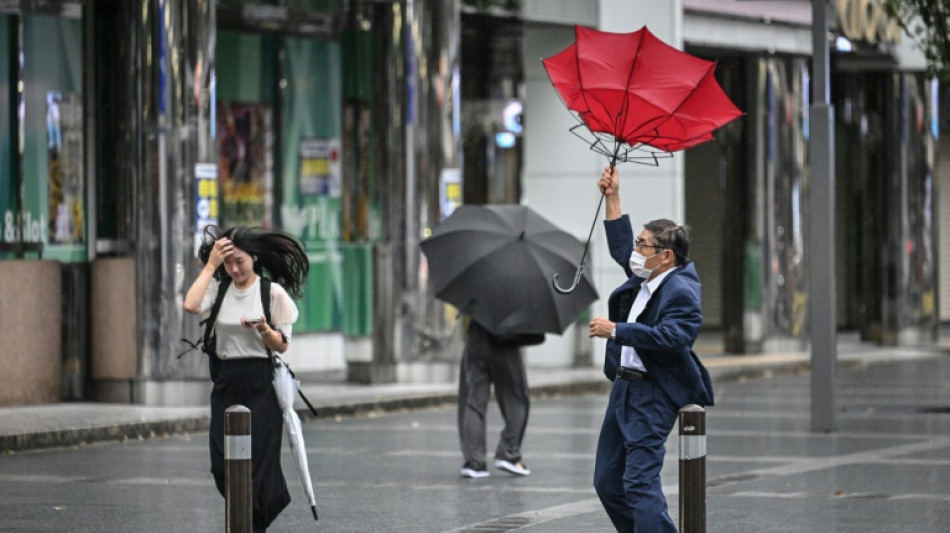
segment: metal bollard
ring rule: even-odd
[[[706,533],[706,442],[705,411],[701,406],[692,404],[682,408],[679,412],[680,459],[679,470],[680,533]]]
[[[224,432],[225,436],[225,491],[226,513],[226,531],[237,533],[252,533],[252,484],[251,443],[251,411],[242,405],[234,405],[225,410]]]

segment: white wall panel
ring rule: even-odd
[[[601,0],[600,9],[600,21],[599,30],[622,33],[635,31],[646,25],[655,36],[674,47],[682,48],[682,0]]]
[[[737,50],[779,52],[792,54],[811,55],[811,42],[812,36],[810,27],[798,27],[775,24],[764,24],[760,21],[716,18],[687,12],[683,22],[683,34],[688,45],[720,47]]]
[[[541,59],[558,53],[575,41],[573,26],[565,25],[561,26],[528,24],[525,29],[525,94],[524,121],[525,163],[523,177],[523,202],[560,227],[581,239],[585,239],[599,198],[594,179],[599,157],[567,130],[577,123],[558,97],[541,63]],[[574,343],[574,330],[570,327],[563,336],[549,335],[543,345],[526,349],[527,364],[531,365],[568,366],[573,361]],[[561,273],[562,279],[572,280],[574,272]]]
[[[524,0],[522,14],[525,21],[554,23],[569,25],[578,24],[593,27],[597,25],[599,0]]]

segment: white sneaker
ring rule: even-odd
[[[475,479],[482,478],[490,476],[490,472],[486,470],[475,470],[471,468],[465,467],[460,470],[460,475],[463,477]]]
[[[499,459],[495,461],[495,468],[509,472],[509,473],[521,476],[529,476],[531,472],[527,466],[520,462],[516,463],[512,463],[508,461]]]

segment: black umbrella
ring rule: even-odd
[[[561,333],[598,297],[588,272],[581,277],[576,290],[569,294],[558,294],[549,279],[556,272],[570,269],[584,249],[583,243],[527,207],[518,205],[467,205],[461,207],[441,223],[420,245],[429,263],[429,277],[438,298],[453,305],[484,327],[497,334],[514,334]]]

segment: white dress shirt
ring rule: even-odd
[[[679,267],[674,267],[648,281],[641,284],[641,288],[632,306],[627,319],[628,323],[636,322],[639,316],[645,308],[653,293],[659,286],[663,280],[667,276]],[[646,372],[645,366],[635,350],[632,346],[623,345],[621,349],[620,366],[644,372]]]

